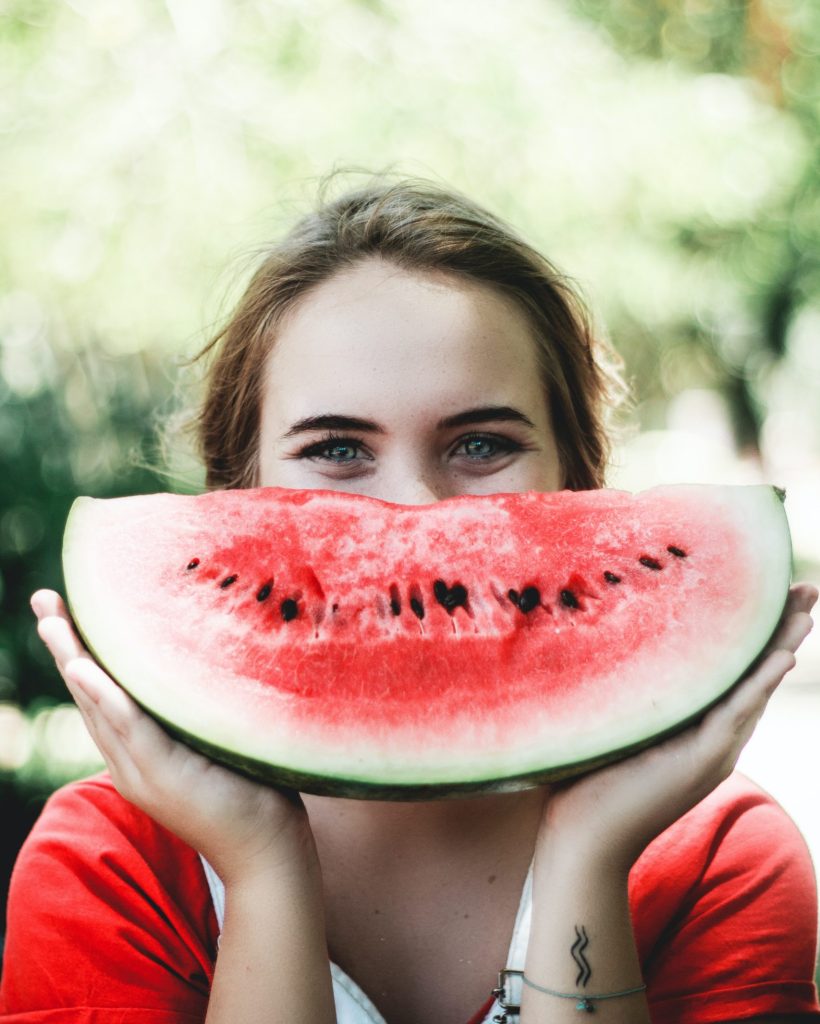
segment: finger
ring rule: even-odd
[[[76,701],[91,736],[104,758],[118,789],[125,794],[126,790],[132,793],[142,773],[141,761],[151,767],[152,759],[158,759],[161,753],[158,749],[144,751],[145,744],[135,743],[134,738],[138,733],[139,719],[145,716],[137,706],[92,660],[78,658],[73,660],[66,666],[65,675],[66,682]]]
[[[96,705],[87,692],[84,686],[75,679],[64,675],[67,688],[74,700],[86,728],[92,740],[105,761],[107,767],[114,775],[118,768],[118,759],[115,751],[107,736],[108,727],[100,716]]]
[[[38,622],[38,632],[55,658],[58,668],[83,717],[86,727],[103,755],[108,760],[110,750],[101,742],[106,729],[102,727],[99,703],[95,698],[97,690],[94,686],[95,674],[108,682],[114,692],[119,689],[105,674],[82,648],[66,619],[49,616]],[[85,666],[85,671],[77,671],[80,665]],[[92,682],[89,686],[89,668]]]
[[[91,659],[77,658],[66,667],[66,678],[81,689],[88,704],[88,713],[112,757],[118,758],[123,766],[129,763],[142,773],[149,774],[156,765],[173,754],[175,743],[161,727],[137,705],[135,701]]]
[[[748,679],[732,693],[730,700],[734,699],[738,712],[744,705],[752,709],[759,707],[761,713],[769,699],[780,684],[787,673],[793,669],[797,661],[793,651],[783,648],[778,648],[767,655],[750,675]]]
[[[39,620],[37,629],[39,635],[54,658],[61,672],[72,659],[82,657],[91,662],[90,656],[80,641],[69,622],[64,618],[54,615],[49,615]]]
[[[807,615],[811,624],[810,613],[818,597],[818,589],[811,584],[801,583],[791,586],[784,608],[777,626],[761,654],[761,658],[780,646],[786,646],[792,650],[796,650],[796,646],[783,643],[784,632],[788,627],[794,615]]]
[[[126,736],[133,721],[142,716],[139,707],[113,679],[94,661],[89,657],[80,655],[70,659],[64,670],[66,679],[79,685],[92,703],[103,711],[106,717],[119,727]]]
[[[67,687],[74,700],[86,728],[89,734],[108,765],[111,767],[108,746],[104,741],[103,731],[101,727],[101,722],[96,707],[80,685],[75,681],[66,680]]]
[[[178,774],[175,764],[180,764],[181,747],[130,698],[90,655],[76,634],[64,603],[55,591],[38,591],[32,598],[32,607],[39,616],[38,632],[54,656],[62,676],[79,710],[88,731],[104,760],[116,787],[127,798],[139,804],[142,797],[163,782],[163,773]],[[189,762],[195,756],[185,749],[185,756]]]
[[[139,778],[139,774],[134,765],[129,749],[120,736],[107,720],[95,710],[89,710],[89,701],[78,684],[73,683],[70,688],[89,734],[103,759],[117,789],[124,795],[135,789],[135,783]]]
[[[803,582],[792,585],[790,592],[790,598],[796,602],[796,610],[798,610],[810,612],[820,597],[820,591],[815,585]]]
[[[751,674],[745,679],[722,701],[706,715],[701,724],[700,737],[705,752],[714,751],[722,758],[724,750],[733,763],[752,734],[771,696],[786,674],[794,667],[796,660],[792,652],[778,649],[767,656]]]
[[[784,621],[773,642],[772,649],[784,649],[795,653],[813,628],[813,620],[807,612],[802,611],[793,613]]]
[[[43,589],[35,592],[30,599],[31,606],[38,618],[54,615],[60,617],[69,618],[65,604],[60,596],[57,592],[52,590]]]
[[[72,632],[78,648],[87,654],[87,650],[83,641],[75,627],[73,620],[61,596],[56,591],[40,590],[33,594],[30,601],[32,607],[38,619],[38,623],[48,618],[54,618],[64,621]]]
[[[793,612],[810,612],[818,599],[818,590],[814,585],[806,583],[798,583],[791,586],[787,598],[784,608],[782,617],[785,618]]]

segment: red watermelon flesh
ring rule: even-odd
[[[65,531],[64,568],[69,605],[81,633],[102,664],[142,705],[199,749],[263,778],[317,792],[406,798],[518,786],[574,773],[638,747],[690,720],[727,690],[762,649],[778,621],[788,588],[792,552],[782,501],[771,487],[674,486],[635,494],[607,491],[462,496],[427,506],[405,506],[338,492],[267,488],[189,496],[162,494],[110,500],[77,499]]]

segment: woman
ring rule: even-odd
[[[504,976],[506,1004],[520,991],[522,1024],[576,1020],[591,1009],[612,1022],[776,1021],[820,1014],[812,979],[816,942],[816,895],[810,860],[795,828],[771,799],[732,771],[738,755],[811,625],[815,589],[797,585],[765,659],[701,723],[641,754],[565,785],[519,793],[406,805],[284,794],[237,776],[168,739],[83,651],[58,594],[39,591],[32,600],[41,632],[109,767],[110,775],[75,784],[53,797],[17,863],[10,902],[4,1009],[10,1021],[298,1021],[312,1024],[339,1021],[462,1024],[501,1012],[488,996],[501,967],[525,967],[525,982]],[[353,491],[401,503],[429,503],[457,494],[602,486],[607,450],[604,419],[615,381],[573,295],[551,266],[496,219],[463,198],[426,184],[378,182],[321,207],[266,256],[226,327],[209,347],[213,360],[198,427],[209,487],[268,485]]]

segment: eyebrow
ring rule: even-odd
[[[282,437],[286,439],[303,433],[322,429],[351,430],[375,434],[386,434],[385,428],[374,421],[348,415],[332,414],[304,417],[292,425]],[[510,406],[483,406],[470,409],[439,420],[436,429],[444,429],[486,422],[516,422],[535,430],[535,424],[520,411]]]
[[[520,411],[510,406],[484,406],[470,409],[438,421],[437,427],[441,429],[485,422],[516,422],[535,430],[535,424]]]

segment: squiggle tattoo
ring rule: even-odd
[[[576,984],[586,986],[591,974],[591,969],[584,953],[589,941],[587,934],[583,925],[580,929],[575,925],[576,940],[571,949],[572,957],[580,969],[576,978]]]

